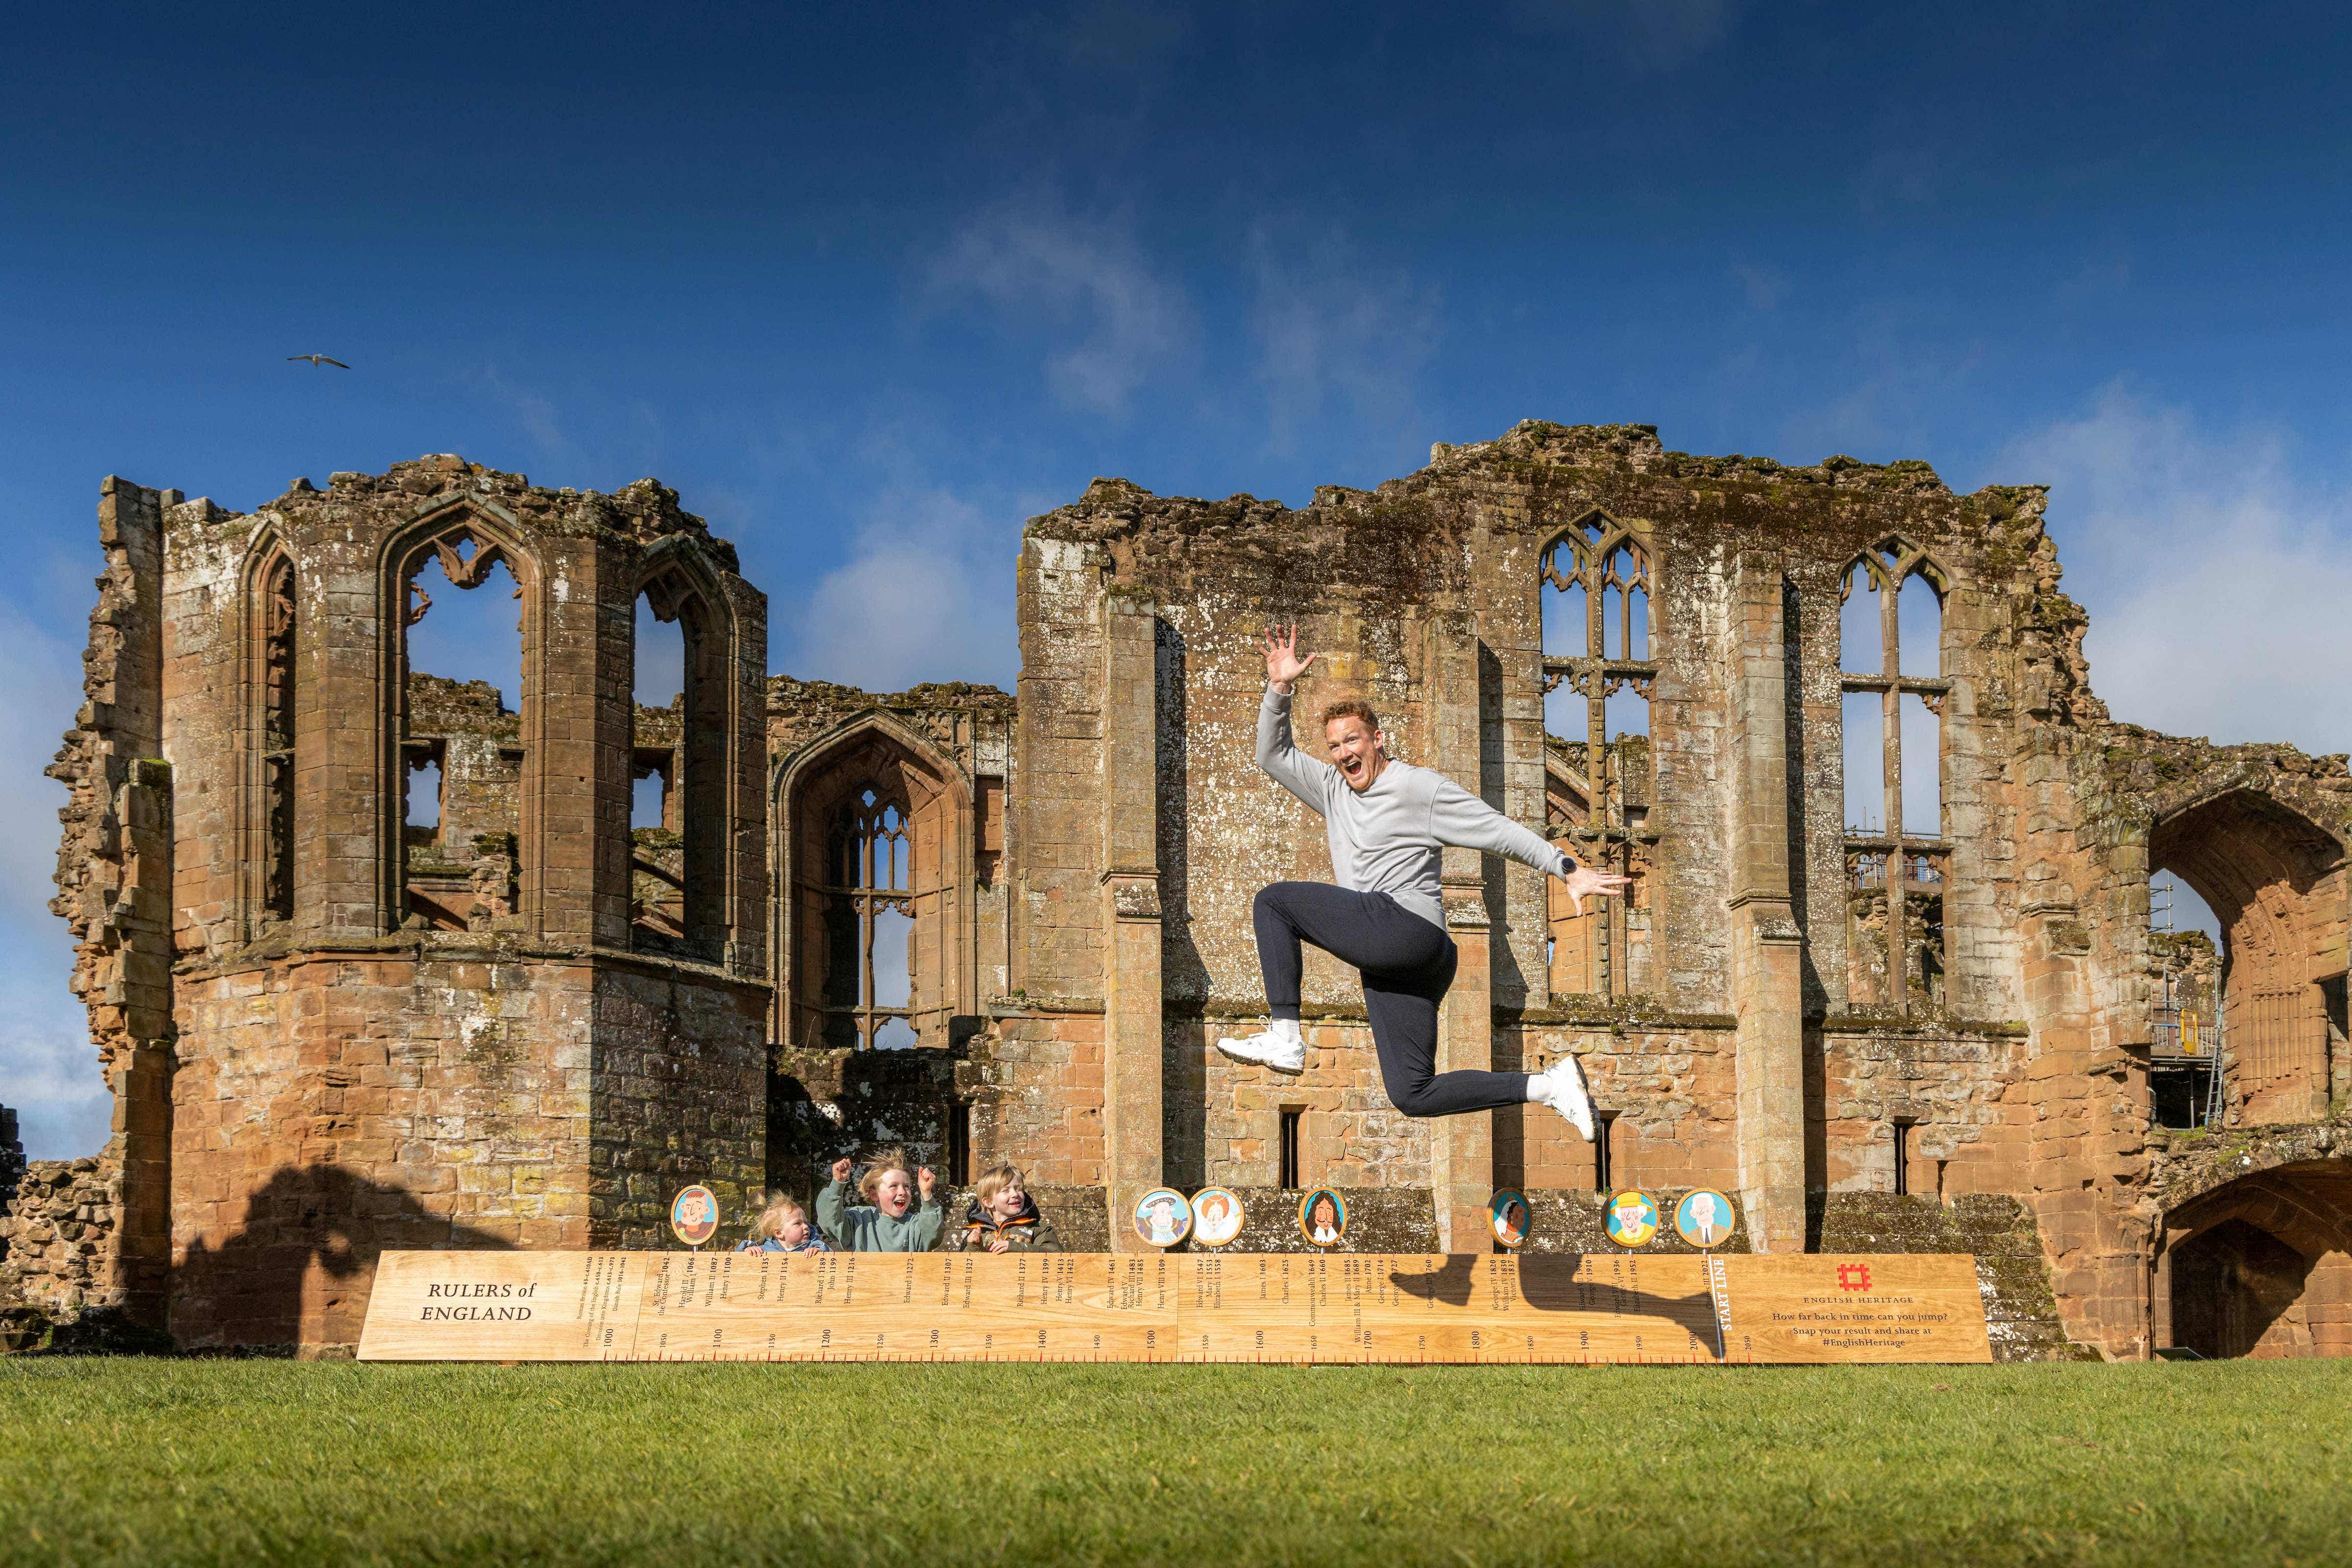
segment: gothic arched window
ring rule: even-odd
[[[1555,773],[1574,781],[1572,789],[1554,789],[1548,814],[1552,837],[1564,839],[1575,858],[1634,879],[1624,900],[1588,900],[1584,915],[1575,915],[1554,883],[1550,949],[1553,990],[1621,995],[1634,990],[1644,977],[1650,910],[1644,887],[1654,836],[1648,822],[1653,793],[1651,702],[1656,675],[1654,584],[1651,557],[1629,529],[1596,511],[1562,530],[1542,552],[1540,571],[1545,726]]]
[[[295,783],[295,669],[297,608],[292,562],[281,550],[257,573],[251,611],[255,683],[252,721],[257,801],[257,838],[262,846],[255,885],[254,933],[268,923],[290,921],[295,914],[295,824],[298,793]]]
[[[399,845],[394,918],[425,930],[489,931],[517,909],[526,757],[523,731],[528,610],[523,584],[528,565],[495,538],[461,521],[407,550],[402,576],[395,816]]]
[[[1942,607],[1949,579],[1922,550],[1892,536],[1849,563],[1841,580],[1841,687],[1849,895],[1849,995],[1902,1014],[1945,1001],[1944,887],[1949,861],[1942,821],[1943,717],[1950,683],[1942,677]]]
[[[823,993],[828,1041],[874,1049],[906,1048],[918,1043],[911,1005],[916,959],[910,817],[904,801],[870,782],[853,791],[837,810],[828,842],[826,937]]]

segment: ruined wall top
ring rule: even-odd
[[[2119,811],[2143,824],[2168,817],[2200,803],[2241,791],[2282,802],[2348,845],[2352,843],[2352,757],[2344,752],[2311,755],[2288,742],[2270,742],[2217,744],[2202,737],[2174,737],[2134,724],[2117,722],[2105,728],[2097,778],[2103,791],[2095,802],[2100,812]]]
[[[512,740],[520,731],[520,718],[504,691],[484,679],[462,680],[414,670],[407,676],[411,731],[425,734],[477,734]]]
[[[1988,486],[1967,497],[1957,497],[1924,460],[1873,464],[1839,455],[1807,468],[1740,454],[1713,458],[1664,449],[1652,426],[1569,426],[1526,419],[1497,440],[1465,445],[1435,444],[1426,468],[1365,490],[1335,485],[1319,486],[1305,509],[1239,493],[1223,500],[1157,496],[1125,479],[1097,478],[1079,500],[1029,521],[1027,537],[1110,544],[1139,535],[1221,536],[1271,530],[1293,534],[1345,513],[1356,526],[1388,508],[1444,497],[1530,487],[1538,494],[1580,482],[1604,488],[1625,502],[1672,510],[1696,501],[1724,510],[1723,521],[1801,528],[1865,510],[1880,524],[1906,515],[1937,530],[1969,526],[1991,544],[2037,536],[2047,500],[2047,486]]]
[[[969,738],[972,725],[1009,726],[1015,711],[1016,699],[993,686],[959,681],[921,683],[900,692],[874,692],[844,684],[777,675],[769,677],[767,690],[767,725],[771,746],[778,759],[785,757],[860,715],[879,710],[895,715],[954,754],[961,751],[956,737]]]
[[[680,508],[677,491],[647,477],[611,493],[532,486],[527,475],[498,471],[453,454],[435,454],[394,464],[379,476],[341,470],[330,476],[330,488],[321,491],[306,478],[297,478],[283,494],[249,514],[223,509],[205,499],[182,503],[177,491],[162,492],[175,524],[208,527],[236,523],[264,513],[313,512],[332,520],[342,508],[412,515],[464,500],[487,500],[530,525],[557,535],[616,537],[645,545],[672,535],[686,534],[706,544],[728,572],[740,573],[733,545],[712,534],[705,520]]]
[[[1886,534],[1900,533],[1987,578],[2012,583],[2032,596],[2031,614],[2078,664],[2082,610],[2056,589],[2062,572],[2044,528],[2047,486],[1991,486],[1957,496],[1925,461],[1872,464],[1839,455],[1805,468],[1744,455],[1704,457],[1664,449],[1653,426],[1570,426],[1528,419],[1492,442],[1433,446],[1429,466],[1369,490],[1321,485],[1305,508],[1239,493],[1222,500],[1158,496],[1124,479],[1097,479],[1078,500],[1029,521],[1024,538],[1101,548],[1118,578],[1140,577],[1181,592],[1194,577],[1250,577],[1276,592],[1317,581],[1413,595],[1465,585],[1482,569],[1461,547],[1465,525],[1517,531],[1563,523],[1595,506],[1696,542],[1728,536],[1839,568]],[[2105,718],[2084,689],[2079,718]]]

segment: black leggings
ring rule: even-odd
[[[1355,891],[1319,882],[1288,881],[1271,885],[1255,896],[1254,927],[1270,1008],[1275,1018],[1298,1020],[1303,941],[1359,969],[1385,1089],[1398,1109],[1411,1117],[1431,1117],[1495,1110],[1527,1101],[1528,1074],[1472,1070],[1435,1073],[1438,1008],[1455,974],[1458,951],[1446,931],[1383,894]]]

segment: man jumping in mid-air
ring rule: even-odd
[[[1317,656],[1297,657],[1296,626],[1270,631],[1264,639],[1268,681],[1256,731],[1256,762],[1281,785],[1323,816],[1338,887],[1306,881],[1277,882],[1258,892],[1253,908],[1255,933],[1272,1021],[1262,1034],[1217,1042],[1226,1056],[1295,1075],[1304,1069],[1306,1054],[1299,1019],[1303,941],[1360,969],[1383,1084],[1398,1110],[1415,1117],[1461,1114],[1531,1102],[1551,1106],[1589,1142],[1595,1136],[1591,1102],[1574,1056],[1564,1055],[1542,1074],[1471,1070],[1435,1073],[1438,1008],[1454,975],[1458,951],[1444,929],[1439,875],[1441,847],[1452,846],[1501,854],[1563,880],[1572,902],[1621,890],[1629,879],[1588,868],[1436,772],[1389,759],[1374,711],[1360,700],[1336,701],[1321,716],[1332,764],[1310,760],[1292,745],[1291,687]]]

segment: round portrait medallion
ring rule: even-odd
[[[1696,1189],[1683,1195],[1675,1211],[1675,1226],[1680,1237],[1693,1247],[1709,1250],[1728,1240],[1735,1227],[1734,1208],[1727,1195],[1713,1189]]]
[[[1526,1244],[1531,1229],[1531,1210],[1526,1199],[1518,1192],[1506,1189],[1496,1193],[1490,1200],[1489,1210],[1490,1229],[1496,1243],[1508,1249],[1517,1250]]]
[[[1654,1195],[1638,1189],[1624,1189],[1612,1194],[1603,1213],[1604,1228],[1609,1240],[1621,1247],[1636,1247],[1648,1244],[1656,1235],[1661,1219],[1660,1208]]]
[[[1222,1247],[1229,1244],[1239,1237],[1244,1219],[1244,1208],[1237,1194],[1221,1187],[1206,1187],[1193,1194],[1191,1206],[1193,1217],[1193,1239],[1204,1247]]]
[[[1172,1189],[1162,1187],[1147,1192],[1137,1203],[1131,1218],[1136,1233],[1148,1245],[1164,1249],[1182,1242],[1192,1230],[1194,1215],[1186,1197]]]
[[[1300,1230],[1309,1244],[1321,1250],[1340,1247],[1345,1237],[1348,1217],[1345,1202],[1335,1190],[1327,1187],[1312,1190],[1302,1198],[1298,1210]]]
[[[674,1233],[682,1243],[691,1247],[698,1247],[710,1240],[719,1226],[719,1205],[714,1194],[706,1187],[697,1184],[681,1189],[675,1196],[669,1209],[669,1221]]]

